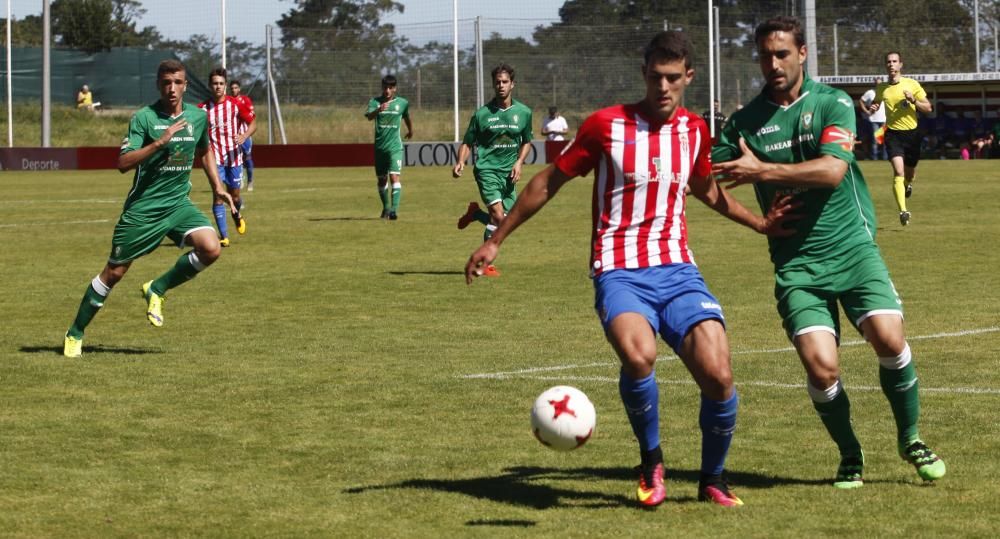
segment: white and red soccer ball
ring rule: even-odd
[[[582,446],[593,434],[596,423],[596,412],[594,406],[585,394],[578,389],[568,386],[556,386],[546,390],[536,399],[531,412],[531,424],[534,435],[542,444],[555,450],[568,451]]]

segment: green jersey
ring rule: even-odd
[[[874,244],[876,225],[874,209],[868,189],[853,154],[855,126],[853,102],[845,92],[807,79],[803,81],[800,97],[790,105],[782,106],[769,101],[765,91],[732,116],[724,127],[712,152],[712,162],[719,163],[740,157],[739,139],[743,138],[748,146],[761,161],[776,163],[800,163],[829,154],[848,163],[847,173],[837,187],[794,187],[771,183],[754,183],[757,199],[762,211],[766,213],[776,194],[790,194],[801,206],[796,211],[804,217],[788,224],[798,232],[789,237],[768,238],[771,258],[776,268],[838,258],[861,244]]]
[[[512,169],[521,146],[530,143],[533,137],[532,130],[532,112],[530,108],[515,99],[507,109],[501,109],[492,101],[479,109],[473,115],[463,139],[465,145],[478,147],[475,169],[508,172]]]
[[[390,100],[386,110],[379,112],[374,120],[374,141],[376,151],[389,152],[403,149],[400,128],[401,119],[409,119],[408,108],[408,101],[404,98],[397,96]],[[366,113],[370,114],[379,108],[387,100],[383,95],[370,99]]]
[[[206,126],[207,116],[204,110],[185,102],[179,116],[170,116],[159,101],[136,111],[131,119],[128,134],[123,141],[120,154],[131,152],[153,143],[161,136],[163,131],[182,118],[188,122],[186,128],[175,133],[169,142],[137,166],[132,185],[125,202],[123,213],[147,219],[156,219],[187,202],[191,187],[190,177],[194,162],[196,150],[207,150],[209,142]]]

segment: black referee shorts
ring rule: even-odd
[[[909,130],[898,130],[886,129],[884,140],[887,153],[890,159],[897,156],[903,157],[904,166],[915,167],[918,163],[920,159],[922,135],[919,130],[915,129]]]

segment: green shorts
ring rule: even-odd
[[[376,176],[380,177],[390,175],[397,175],[401,174],[404,153],[402,148],[389,151],[375,150],[375,170]]]
[[[130,214],[127,209],[121,216],[114,230],[111,253],[108,261],[115,264],[127,263],[151,252],[157,248],[165,237],[173,241],[178,247],[183,248],[187,235],[198,229],[204,228],[213,229],[213,224],[190,200],[168,212],[163,216],[152,217]]]
[[[510,171],[505,172],[496,170],[475,170],[474,175],[482,200],[486,206],[490,206],[498,202],[502,202],[503,208],[505,213],[510,211],[517,198],[516,185],[510,178]]]
[[[846,255],[833,260],[797,264],[793,267],[780,268],[776,273],[775,294],[778,310],[790,341],[798,335],[818,330],[830,331],[840,340],[840,331],[838,301],[849,321],[860,331],[860,324],[870,316],[880,314],[903,314],[902,304],[878,248],[873,243],[856,247]]]

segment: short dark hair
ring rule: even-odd
[[[165,74],[180,72],[186,72],[186,68],[179,60],[173,59],[168,59],[160,62],[157,71],[157,81]]]
[[[233,80],[229,82],[229,86],[231,86],[235,85],[239,87],[241,87],[242,86],[239,80]]]
[[[503,72],[507,73],[511,81],[515,81],[515,75],[514,68],[508,64],[504,63],[499,63],[491,72],[491,80],[495,80],[499,74],[499,73]]]
[[[689,41],[684,33],[677,31],[664,31],[655,35],[647,45],[644,50],[644,61],[647,66],[652,60],[683,61],[685,69],[690,69],[692,64],[691,51],[691,46]]]
[[[900,62],[904,62],[902,56],[900,52],[893,50],[891,50],[885,54],[885,60],[888,61],[889,56],[894,54],[898,56]]]
[[[388,74],[383,77],[380,83],[384,86],[392,87],[397,86],[397,79],[394,75]]]
[[[548,109],[549,114],[555,114],[558,110],[556,106],[550,106]]]
[[[794,37],[796,46],[799,47],[806,45],[804,31],[801,22],[798,18],[789,16],[778,16],[767,20],[756,27],[754,34],[754,39],[755,45],[760,46],[761,40],[774,32],[781,31],[791,33]]]
[[[225,81],[227,78],[227,72],[225,68],[221,67],[216,67],[210,72],[209,77],[209,82],[211,82],[211,78],[217,76],[221,76]]]

